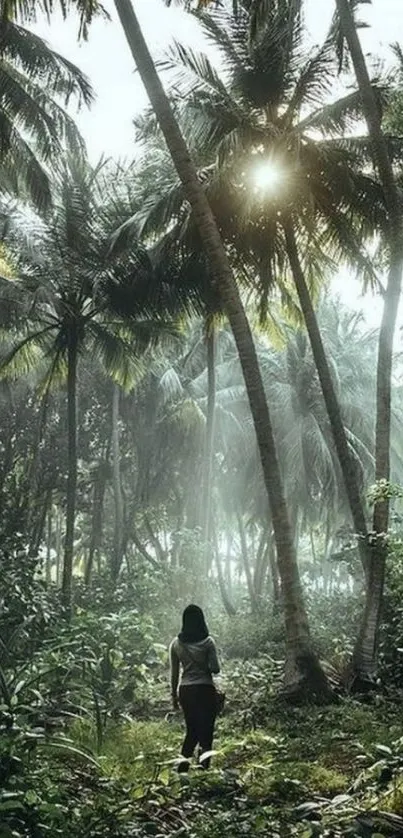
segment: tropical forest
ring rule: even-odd
[[[403,18],[400,0],[105,0],[0,0],[0,838],[403,838],[403,318],[399,310],[403,269]]]

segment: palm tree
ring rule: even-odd
[[[277,546],[278,560],[282,577],[285,606],[285,615],[289,645],[289,663],[287,674],[290,683],[297,684],[301,681],[315,691],[326,693],[328,689],[325,677],[312,650],[307,618],[304,606],[297,565],[282,488],[271,423],[251,332],[225,250],[215,220],[169,102],[156,71],[136,16],[129,0],[115,0],[115,5],[133,56],[190,203],[210,267],[213,280],[217,285],[237,343],[257,436],[263,472],[268,494]],[[9,20],[17,9],[26,18],[37,6],[36,0],[23,0],[19,4],[13,0],[7,0],[4,13]],[[83,28],[90,21],[97,6],[92,2],[76,3],[82,14]],[[44,1],[45,10],[51,11],[52,3]]]
[[[324,264],[331,268],[330,253],[353,262],[369,280],[375,278],[361,250],[360,237],[373,229],[373,214],[383,220],[382,196],[378,185],[362,171],[363,160],[369,153],[365,138],[345,140],[343,130],[360,112],[360,97],[357,91],[330,105],[322,102],[336,70],[333,26],[322,48],[306,60],[301,60],[300,3],[271,4],[263,15],[258,4],[245,4],[234,18],[224,10],[212,15],[197,15],[208,38],[221,53],[224,78],[206,57],[177,44],[164,65],[184,72],[175,78],[176,86],[182,81],[181,96],[176,92],[176,104],[192,148],[214,163],[202,171],[209,187],[208,193],[224,236],[239,257],[250,263],[250,252],[255,254],[254,263],[248,267],[257,274],[265,300],[271,285],[278,282],[289,264],[310,339],[333,432],[364,566],[368,566],[367,523],[352,456],[344,430],[328,360],[326,356],[300,254],[304,253],[305,269],[311,279],[315,273],[322,277]],[[262,177],[273,175],[276,186],[268,193],[256,188],[257,195],[250,197],[253,172],[260,172]],[[317,140],[318,131],[325,134],[325,140]],[[357,213],[360,219],[358,231],[355,219]]]
[[[47,166],[58,159],[64,147],[68,145],[75,154],[81,149],[82,143],[74,123],[62,105],[66,105],[73,97],[79,105],[90,105],[93,97],[91,87],[87,79],[74,65],[52,50],[41,38],[13,22],[2,18],[0,22],[0,175],[2,192],[26,193],[39,209],[49,205],[51,196]]]
[[[296,559],[282,487],[271,422],[251,331],[225,249],[214,217],[170,104],[157,73],[130,0],[115,0],[115,5],[131,51],[189,201],[210,268],[213,283],[216,283],[236,341],[244,376],[256,432],[264,477],[269,499],[277,547],[278,558],[283,587],[289,654],[286,676],[290,684],[299,688],[301,680],[309,689],[326,694],[328,690],[326,679],[312,650],[307,617],[304,606]]]
[[[403,211],[401,197],[386,139],[382,129],[382,115],[375,96],[356,28],[352,8],[348,0],[336,0],[337,11],[340,19],[341,31],[347,43],[360,92],[372,150],[373,163],[378,172],[382,186],[387,210],[387,229],[385,239],[389,257],[388,279],[384,294],[384,304],[379,339],[377,374],[377,408],[375,454],[376,465],[375,472],[376,480],[390,480],[390,466],[391,400],[393,345],[397,314],[401,291],[403,263]],[[373,526],[374,535],[364,616],[353,658],[353,673],[362,681],[373,677],[376,670],[377,651],[387,549],[385,535],[388,529],[389,513],[389,501],[387,496],[381,496],[374,505]]]
[[[112,181],[103,175],[101,164],[93,170],[84,160],[76,159],[61,167],[54,185],[53,211],[40,225],[37,234],[36,250],[25,263],[16,249],[15,256],[19,279],[12,282],[2,281],[2,296],[5,300],[11,296],[19,314],[19,328],[12,345],[3,359],[3,375],[17,376],[39,366],[42,370],[42,390],[47,394],[51,386],[67,379],[67,409],[68,465],[66,497],[66,523],[62,591],[67,613],[71,604],[74,534],[77,481],[77,380],[80,358],[86,350],[99,358],[106,373],[123,387],[128,387],[135,379],[138,368],[138,355],[157,339],[163,330],[168,331],[168,325],[148,309],[135,284],[150,275],[146,252],[139,247],[126,256],[113,259],[109,255],[109,238],[116,224],[115,207],[105,203],[105,195],[113,191]],[[125,318],[119,313],[124,308]]]

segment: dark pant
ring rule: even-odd
[[[187,758],[191,757],[197,744],[199,744],[201,753],[212,750],[212,746],[216,713],[215,687],[211,684],[182,685],[179,690],[179,701],[183,710],[186,724],[186,734],[182,748],[182,755]],[[208,768],[211,759],[207,758],[200,763],[204,768]]]

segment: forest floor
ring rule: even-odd
[[[181,716],[169,713],[165,719],[157,702],[154,717],[136,721],[129,720],[107,727],[101,743],[93,725],[81,721],[73,725],[72,735],[77,747],[97,754],[97,780],[92,784],[84,781],[90,828],[87,835],[95,835],[94,812],[98,813],[103,836],[116,835],[197,838],[236,838],[247,835],[277,838],[327,836],[394,837],[403,836],[403,724],[401,706],[397,701],[378,696],[366,705],[347,697],[331,707],[289,707],[276,700],[270,689],[265,701],[263,681],[256,674],[256,686],[253,690],[253,668],[247,673],[247,688],[243,694],[235,673],[225,714],[218,720],[212,767],[207,772],[192,764],[188,775],[178,775],[176,767],[183,731]]]

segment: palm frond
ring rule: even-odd
[[[47,327],[30,333],[19,341],[0,358],[0,376],[3,378],[16,379],[21,377],[27,375],[37,368],[39,360],[44,358],[44,351],[47,347],[47,340],[49,332],[53,331],[53,327]]]
[[[306,117],[297,125],[295,130],[299,133],[314,129],[319,130],[324,134],[328,135],[334,132],[339,134],[355,126],[356,123],[362,120],[362,102],[360,92],[356,90],[332,103],[318,109]],[[380,108],[386,104],[389,94],[388,88],[373,84],[373,89]]]
[[[29,79],[46,88],[48,93],[63,98],[66,105],[73,96],[77,100],[78,106],[82,103],[88,106],[93,102],[93,93],[90,82],[82,72],[72,63],[51,49],[44,40],[29,30],[9,21],[0,21],[0,40],[2,44],[2,60],[15,66]]]
[[[208,57],[205,53],[198,52],[174,40],[172,45],[165,51],[165,57],[158,62],[158,67],[162,70],[176,71],[177,76],[174,80],[180,87],[182,95],[189,95],[199,85],[204,89],[211,90],[224,99],[230,98],[227,87]],[[184,72],[180,72],[180,67],[183,67]]]
[[[64,20],[71,9],[75,9],[79,17],[79,37],[88,38],[88,30],[94,18],[99,15],[109,19],[109,15],[101,3],[96,0],[40,0],[40,3],[35,0],[3,0],[2,5],[2,16],[3,20],[8,21],[19,20],[22,24],[31,22],[36,20],[37,13],[45,14],[49,18],[55,10],[60,10]]]

